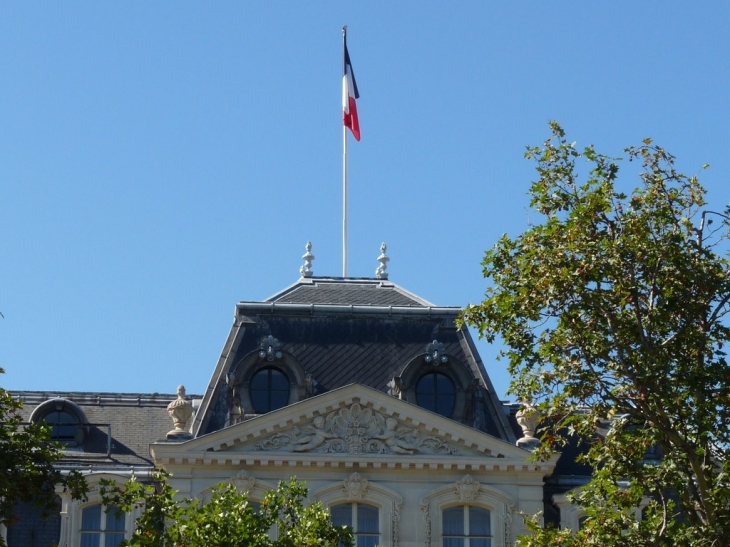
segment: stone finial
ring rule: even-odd
[[[449,358],[446,354],[444,345],[436,340],[435,340],[426,346],[426,354],[424,358],[424,362],[437,366],[448,362]]]
[[[531,403],[524,403],[516,414],[516,419],[523,431],[523,437],[517,440],[516,444],[522,448],[533,449],[539,447],[540,441],[535,435],[540,417],[539,411]]]
[[[381,263],[376,270],[376,278],[381,279],[388,280],[388,273],[386,272],[387,264],[390,260],[386,255],[387,246],[385,242],[382,242],[380,249],[381,253],[377,260]]]
[[[270,362],[281,359],[283,355],[280,350],[281,344],[278,339],[269,334],[268,336],[262,339],[258,355],[261,359],[265,359]]]
[[[300,268],[300,273],[302,277],[308,278],[313,276],[312,263],[315,257],[311,252],[312,246],[311,241],[308,241],[305,247],[307,252],[301,258],[306,262]]]
[[[191,402],[186,400],[186,393],[184,385],[180,385],[177,389],[177,399],[169,404],[167,408],[168,413],[174,422],[175,429],[167,433],[167,439],[172,440],[184,440],[192,437],[188,430],[188,423],[193,414],[193,407]]]

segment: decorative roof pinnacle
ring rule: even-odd
[[[305,278],[309,278],[313,276],[312,263],[315,257],[311,252],[312,246],[311,241],[308,241],[305,246],[306,252],[301,258],[306,262],[300,268],[300,272],[301,276]]]
[[[388,279],[388,273],[386,272],[387,264],[391,259],[386,255],[387,246],[385,242],[383,242],[380,247],[381,255],[376,259],[381,263],[376,270],[376,278],[386,280]]]

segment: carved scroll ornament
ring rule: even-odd
[[[256,450],[282,450],[300,452],[363,454],[399,454],[410,455],[416,453],[458,455],[458,450],[437,437],[424,435],[417,429],[402,427],[395,418],[384,416],[373,410],[355,403],[349,406],[330,413],[325,416],[316,416],[308,425],[270,436],[256,445]]]

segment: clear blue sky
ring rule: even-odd
[[[387,241],[391,280],[438,305],[463,305],[480,300],[486,287],[479,265],[483,254],[505,232],[516,235],[528,226],[527,190],[535,168],[522,157],[526,145],[540,144],[548,135],[547,120],[557,119],[580,146],[593,143],[604,153],[621,155],[623,148],[650,137],[677,156],[680,170],[694,175],[705,162],[712,167],[701,175],[714,210],[728,203],[730,8],[723,2],[302,2],[1,2],[0,9],[0,306],[0,364],[7,372],[0,385],[12,389],[171,392],[182,382],[192,394],[204,391],[229,330],[236,301],[263,299],[296,281],[306,240],[313,241],[315,275],[341,275],[341,26],[348,24],[348,44],[359,88],[362,141],[349,144],[349,275],[373,276],[381,241]],[[481,342],[477,345],[501,396],[507,388],[505,364],[495,361],[498,348]]]

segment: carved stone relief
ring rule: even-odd
[[[470,475],[465,475],[462,479],[456,482],[454,486],[458,497],[461,502],[470,502],[474,501],[479,492],[481,485],[478,481],[474,480]]]
[[[347,496],[347,500],[361,500],[367,495],[368,487],[368,480],[358,473],[354,471],[348,478],[343,481],[343,491]]]
[[[283,355],[280,350],[281,344],[279,340],[271,335],[269,335],[260,342],[259,356],[261,359],[265,359],[270,362],[281,359]]]
[[[394,500],[394,510],[392,516],[392,543],[393,547],[398,547],[399,543],[399,524],[401,516],[401,510],[403,503],[403,499],[399,497]]]
[[[424,538],[426,547],[431,547],[431,526],[430,505],[430,501],[428,498],[424,498],[421,502],[421,509],[423,513],[424,520],[425,526],[425,531]]]
[[[289,431],[275,434],[256,444],[256,450],[283,450],[299,452],[366,454],[399,454],[410,455],[416,453],[458,455],[458,450],[437,437],[424,434],[416,429],[401,427],[397,419],[384,415],[355,403],[349,406],[332,412],[324,416],[316,416],[309,424],[302,427],[296,427]]]
[[[235,487],[238,492],[242,494],[250,492],[253,488],[257,480],[246,471],[242,470],[231,478],[228,482]]]

